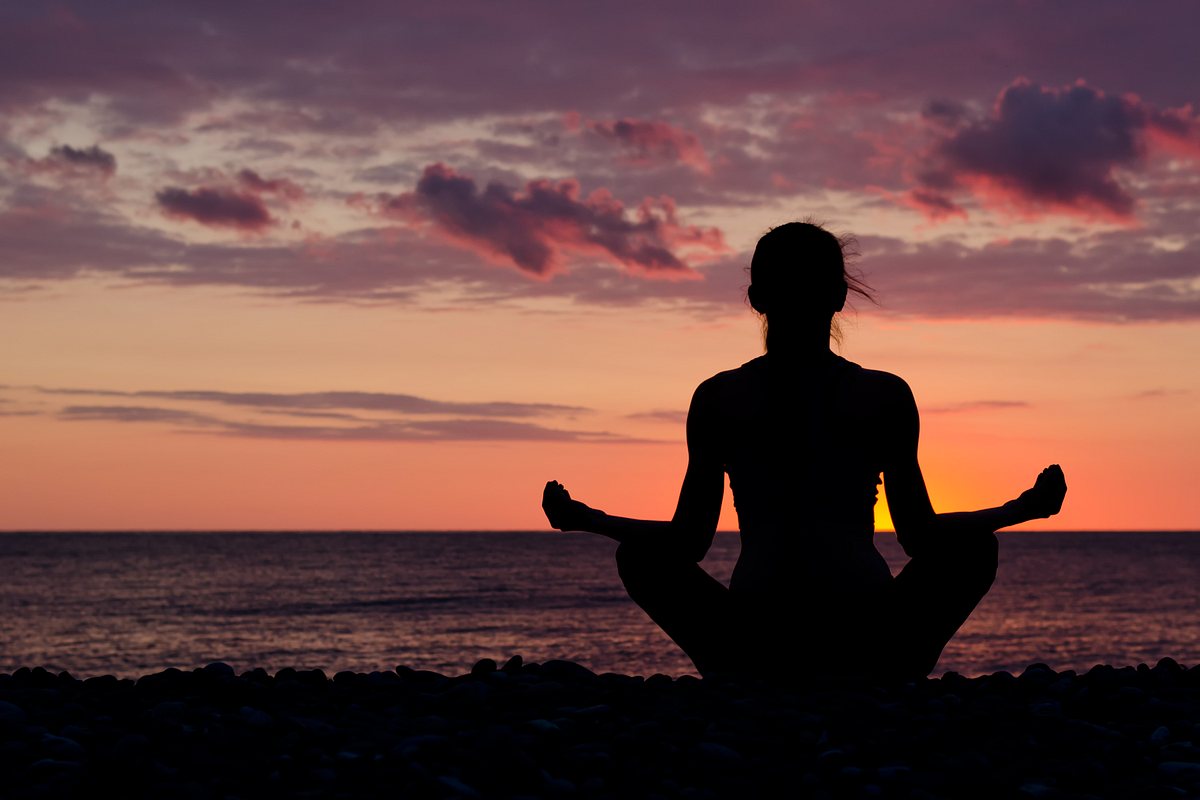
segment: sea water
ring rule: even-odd
[[[689,659],[626,597],[613,565],[614,542],[583,534],[491,532],[431,533],[0,533],[0,673],[37,665],[83,677],[107,673],[129,678],[170,667],[187,669],[222,660],[238,669],[291,667],[367,671],[406,666],[459,675],[480,658],[571,659],[599,672],[695,674]],[[975,675],[1001,670],[1018,671],[1034,661],[1081,672],[1098,663],[1135,664],[1169,656],[1185,664],[1200,663],[1200,533],[1002,533],[1000,573],[992,590],[945,651],[936,671]],[[719,534],[703,566],[726,583],[739,551],[737,534]],[[879,534],[876,543],[895,573],[906,561],[892,535]]]

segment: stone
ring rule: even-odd
[[[483,658],[476,662],[472,667],[470,673],[475,676],[481,676],[496,672],[498,668],[495,660],[488,658]]]
[[[28,716],[24,710],[19,706],[11,702],[0,700],[0,722],[18,724],[23,723],[27,720]]]
[[[444,775],[437,778],[438,783],[454,792],[466,797],[481,797],[480,792],[454,776]]]

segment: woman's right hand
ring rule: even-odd
[[[571,498],[569,493],[558,481],[548,481],[543,492],[542,507],[551,526],[561,531],[590,531],[589,523],[600,513],[581,502]]]
[[[1029,519],[1047,518],[1059,512],[1063,503],[1067,488],[1063,471],[1059,465],[1053,464],[1042,471],[1037,478],[1033,487],[1022,493],[1016,501]]]

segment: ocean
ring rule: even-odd
[[[434,533],[0,533],[0,673],[34,665],[83,677],[104,674],[133,677],[171,667],[187,669],[222,660],[237,669],[298,667],[367,672],[403,665],[451,674],[465,673],[479,658],[572,659],[598,672],[695,674],[690,662],[625,595],[613,564],[614,542],[584,534],[490,532]],[[1200,533],[1001,533],[1001,566],[995,586],[944,653],[934,674],[951,671],[971,676],[1043,662],[1058,670],[1154,662],[1167,655],[1186,665],[1200,663]],[[719,534],[703,565],[720,580],[727,581],[738,552],[737,534]],[[905,560],[892,534],[878,534],[876,543],[895,573]]]

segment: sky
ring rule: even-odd
[[[12,2],[0,8],[0,530],[259,529],[546,529],[538,501],[548,478],[609,513],[663,520],[671,515],[686,461],[682,422],[696,384],[762,354],[759,324],[743,298],[754,241],[779,223],[811,218],[857,238],[855,268],[878,294],[847,312],[838,353],[908,380],[922,413],[921,461],[937,511],[990,507],[1016,496],[1047,463],[1062,463],[1070,489],[1062,515],[1029,529],[1200,529],[1194,482],[1200,471],[1200,51],[1194,45],[1200,6],[1188,0],[1058,2],[553,3],[549,2]],[[721,529],[737,528],[727,491]]]

